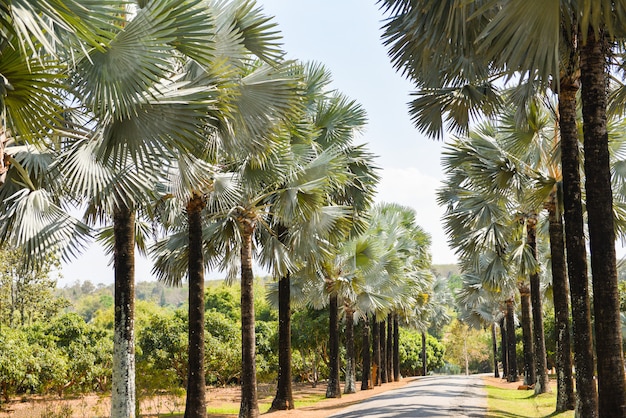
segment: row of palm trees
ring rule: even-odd
[[[581,416],[626,416],[626,396],[617,286],[615,236],[607,122],[607,87],[611,82],[621,86],[625,1],[607,2],[481,1],[465,2],[453,0],[442,2],[425,1],[383,0],[381,5],[389,14],[384,36],[394,65],[408,76],[418,88],[411,110],[418,127],[430,135],[440,136],[447,125],[457,132],[466,132],[472,120],[483,115],[495,118],[503,107],[512,102],[519,111],[515,120],[522,122],[533,96],[538,93],[558,97],[558,122],[560,145],[552,155],[560,159],[562,172],[563,209],[567,270],[571,294],[576,380]],[[596,340],[594,361],[592,339],[591,308],[587,277],[586,241],[584,232],[577,107],[577,97],[581,94],[587,222],[594,298],[603,302],[594,304],[595,334],[603,337]],[[622,113],[621,88],[613,96],[617,101],[612,108]],[[501,86],[506,83],[513,85],[513,92],[505,97],[501,93]],[[594,375],[597,360],[597,391]]]
[[[281,359],[275,409],[292,408],[289,334],[292,288],[315,303],[331,306],[331,325],[336,328],[341,306],[347,320],[375,315],[379,319],[396,312],[409,321],[424,310],[429,281],[428,237],[415,223],[415,215],[405,208],[386,206],[369,212],[378,178],[371,153],[353,141],[366,122],[364,109],[338,92],[329,89],[330,75],[321,65],[284,61],[274,23],[250,0],[207,2],[196,0],[152,0],[129,6],[113,2],[10,2],[2,6],[3,50],[0,66],[3,79],[2,183],[0,187],[1,240],[23,250],[27,264],[35,264],[49,252],[59,252],[67,259],[78,254],[94,234],[112,252],[115,283],[114,355],[111,417],[135,417],[134,264],[135,247],[151,255],[159,279],[177,285],[186,275],[189,282],[189,369],[185,417],[206,416],[204,377],[204,271],[212,267],[227,271],[230,279],[241,277],[242,341],[242,384],[241,417],[257,417],[253,282],[253,259],[269,270],[279,283]],[[339,387],[339,341],[337,332],[331,332],[332,373],[327,396],[335,396]],[[354,364],[352,360],[348,389],[354,387]],[[77,210],[83,213],[80,220],[70,215]]]

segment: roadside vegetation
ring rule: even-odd
[[[287,59],[277,25],[257,1],[143,0],[130,5],[116,1],[13,1],[0,6],[0,400],[2,406],[36,395],[67,397],[96,393],[110,401],[98,415],[125,418],[142,415],[142,400],[168,395],[170,412],[205,418],[207,385],[240,387],[239,418],[257,418],[260,412],[258,382],[277,383],[270,410],[294,409],[293,381],[325,384],[327,399],[364,390],[412,375],[487,372],[532,389],[537,396],[514,400],[538,412],[545,393],[556,392],[555,412],[577,409],[584,418],[626,414],[623,338],[625,288],[614,242],[626,236],[626,151],[624,47],[625,1],[573,2],[559,6],[543,1],[380,0],[384,42],[393,65],[416,86],[409,110],[419,131],[437,139],[450,133],[441,159],[445,178],[436,197],[446,211],[442,221],[459,261],[458,271],[443,273],[433,269],[428,230],[420,224],[419,209],[374,201],[381,174],[366,142],[367,109],[333,87],[331,72],[321,64]],[[96,239],[112,257],[112,286],[93,285],[86,276],[64,289],[55,289],[59,260],[70,260]],[[149,256],[159,282],[146,284],[135,278],[135,252]],[[225,281],[206,283],[207,270],[223,272]],[[494,399],[517,397],[523,394],[498,392]],[[258,265],[269,273],[259,278]]]
[[[556,393],[553,392],[535,395],[533,391],[523,390],[517,390],[514,388],[505,388],[487,385],[488,407],[488,412],[485,418],[497,418],[520,417],[528,418],[543,417],[554,417],[567,418],[574,417],[574,411],[566,411],[559,413],[555,413],[556,399]]]

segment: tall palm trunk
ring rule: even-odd
[[[494,376],[495,378],[499,378],[498,358],[497,357],[497,341],[496,328],[496,324],[495,322],[491,324],[492,347],[494,366]]]
[[[386,360],[388,376],[388,382],[393,382],[394,380],[393,352],[393,315],[388,313],[387,322],[387,331],[386,354]]]
[[[379,329],[380,325],[376,319],[375,315],[372,315],[372,377],[372,382],[374,386],[380,386],[382,383],[381,379],[380,364],[380,333]]]
[[[535,370],[535,358],[533,346],[532,320],[530,294],[530,288],[528,283],[518,283],[518,288],[520,295],[522,323],[522,330],[524,361],[524,385],[533,385],[536,379]]]
[[[513,298],[506,299],[506,325],[507,347],[507,360],[508,364],[507,377],[507,382],[513,382],[518,381],[518,377],[516,353],[516,340],[515,331],[514,308],[514,302]]]
[[[337,293],[333,291],[329,297],[329,349],[330,353],[329,376],[326,394],[326,398],[341,398],[341,393],[339,372],[340,370],[339,345],[338,308],[338,297]]]
[[[134,276],[135,214],[133,210],[124,207],[114,209],[114,263],[115,285],[114,344],[111,409],[111,418],[135,418],[135,349],[134,326],[134,296],[135,290]]]
[[[531,297],[535,360],[535,367],[536,377],[534,390],[536,394],[544,393],[550,391],[549,378],[547,371],[547,358],[544,335],[543,316],[542,298],[540,277],[538,271],[533,271],[530,275]],[[537,225],[537,214],[533,213],[528,217],[526,225],[527,229],[527,242],[530,248],[534,260],[537,261],[536,225]]]
[[[608,46],[601,30],[598,38],[593,30],[589,30],[587,42],[581,49],[582,106],[584,139],[587,206],[594,299],[601,303],[594,303],[596,346],[598,381],[599,415],[603,417],[626,417],[626,386],[623,359],[615,246],[615,234],[614,229],[606,111],[608,82],[606,76],[607,70],[606,66]]]
[[[206,390],[204,360],[205,351],[204,338],[205,323],[204,316],[204,268],[201,213],[206,203],[201,195],[194,194],[187,205],[188,228],[189,242],[188,265],[189,294],[188,321],[189,325],[188,334],[188,370],[185,418],[206,418]]]
[[[379,326],[380,336],[379,342],[380,346],[380,351],[381,359],[380,363],[381,377],[381,383],[388,383],[388,377],[386,363],[386,325],[385,321],[381,321]]]
[[[398,314],[394,312],[393,325],[393,355],[394,377],[394,381],[398,382],[401,378],[400,370],[399,353],[399,323]]]
[[[588,287],[585,234],[583,228],[583,215],[581,195],[579,144],[576,120],[576,96],[579,86],[576,65],[572,64],[573,68],[569,69],[561,78],[559,94],[559,127],[561,134],[561,161],[563,177],[564,226],[566,250],[567,268],[571,295],[574,360],[576,372],[577,409],[582,417],[594,418],[598,416],[598,401],[596,385],[594,378],[594,362],[591,326],[591,313]],[[569,62],[576,62],[573,57]]]
[[[278,310],[279,327],[278,334],[279,338],[278,357],[279,366],[278,375],[277,391],[271,406],[270,410],[288,410],[294,408],[294,404],[292,387],[291,360],[291,323],[290,276],[288,274],[279,280],[278,295],[278,301],[279,305]]]
[[[557,395],[556,410],[558,412],[574,409],[575,403],[573,384],[569,316],[569,288],[567,280],[566,271],[564,241],[562,216],[557,207],[556,191],[552,191],[550,200],[546,205],[548,211],[551,260],[553,299],[555,314],[556,342]]]
[[[350,307],[346,306],[345,311],[346,318],[345,333],[346,357],[345,383],[344,390],[344,394],[356,393],[356,374],[354,340],[354,312]]]
[[[426,376],[427,374],[427,360],[426,339],[426,334],[425,332],[421,332],[421,343],[422,341],[421,353],[422,371],[421,369],[422,376]]]
[[[362,349],[362,356],[363,360],[362,369],[361,386],[361,390],[365,390],[372,389],[371,380],[371,361],[370,338],[370,331],[369,318],[366,314],[363,319],[363,326]]]
[[[239,414],[239,418],[255,418],[259,416],[256,373],[255,340],[255,318],[254,297],[253,293],[254,287],[254,280],[252,266],[252,237],[254,229],[254,222],[246,219],[243,223],[241,255],[241,314],[242,344],[241,401]]]
[[[506,318],[506,313],[500,320],[501,347],[501,358],[503,373],[503,378],[507,378],[508,372],[508,362],[507,341]]]

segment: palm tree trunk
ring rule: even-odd
[[[386,361],[388,377],[388,382],[394,382],[393,350],[393,315],[389,314],[387,318],[387,331],[386,354]]]
[[[345,336],[346,352],[346,364],[344,394],[356,393],[356,374],[354,340],[354,312],[351,308],[347,307],[345,308],[346,322]]]
[[[523,351],[524,355],[524,385],[534,385],[536,377],[535,372],[535,359],[533,347],[532,322],[530,295],[530,289],[528,283],[519,283],[518,288],[520,295],[522,318]]]
[[[259,416],[256,373],[255,340],[255,318],[254,297],[253,293],[254,287],[254,280],[252,266],[252,237],[254,229],[254,224],[250,221],[244,221],[242,237],[241,258],[241,306],[242,340],[241,402],[239,414],[239,418],[255,418]]]
[[[380,337],[379,341],[380,345],[380,380],[381,384],[388,382],[387,377],[387,339],[386,335],[387,325],[384,320],[379,325]]]
[[[341,393],[339,371],[340,367],[339,346],[338,307],[338,297],[336,293],[332,292],[329,297],[329,349],[330,353],[329,376],[326,394],[326,398],[341,398]]]
[[[279,305],[278,309],[279,325],[278,335],[279,339],[278,356],[279,367],[278,374],[277,392],[271,406],[270,410],[288,410],[294,408],[294,404],[292,387],[291,360],[291,329],[290,286],[290,276],[288,274],[280,279],[278,290],[278,299]]]
[[[541,284],[538,270],[530,273],[531,298],[535,362],[536,379],[533,383],[535,384],[535,394],[545,393],[550,391],[549,378],[547,371],[547,357],[545,345]],[[528,217],[526,225],[527,229],[527,242],[533,256],[534,260],[538,262],[536,236],[537,214],[533,213]]]
[[[376,319],[375,315],[372,315],[372,371],[372,382],[374,386],[379,386],[382,384],[380,368],[380,337],[379,324]]]
[[[576,65],[561,78],[559,94],[559,127],[561,134],[561,161],[563,177],[564,226],[566,250],[567,270],[571,295],[574,360],[576,371],[576,389],[580,416],[594,418],[598,416],[598,401],[596,385],[594,378],[594,361],[591,326],[591,314],[587,274],[586,245],[583,224],[583,215],[581,195],[580,165],[578,132],[576,122],[576,97],[579,86]]]
[[[496,324],[494,321],[491,325],[492,347],[493,354],[494,368],[494,376],[495,378],[499,378],[498,358],[497,357],[497,343],[496,328]]]
[[[505,325],[506,319],[506,314],[501,318],[500,323],[501,345],[501,354],[503,373],[503,378],[506,378],[508,374],[508,363],[507,340],[507,336],[506,323]]]
[[[205,204],[203,197],[195,193],[188,203],[187,208],[189,242],[188,265],[189,288],[188,329],[188,370],[185,418],[206,418],[206,390],[204,360],[204,332],[205,328],[204,313],[204,268],[201,214]]]
[[[606,108],[608,83],[606,77],[607,51],[609,47],[601,30],[598,38],[593,30],[589,30],[587,42],[581,50],[581,64],[582,100],[587,206],[594,299],[602,303],[594,303],[597,366],[598,380],[599,415],[603,417],[626,417],[626,384],[625,379],[620,318],[613,215],[611,179],[609,157]]]
[[[514,382],[518,381],[518,377],[516,353],[515,319],[514,318],[514,303],[513,298],[509,298],[506,301],[507,312],[506,310],[506,325],[507,347],[507,360],[508,364],[507,377],[507,382]]]
[[[556,191],[553,191],[549,201],[546,206],[549,214],[549,228],[552,278],[553,300],[555,315],[556,341],[557,396],[556,411],[561,412],[575,408],[575,401],[573,383],[569,317],[569,287],[567,283],[562,215],[557,208]]]
[[[422,341],[421,353],[422,371],[421,369],[422,376],[426,376],[427,374],[427,361],[426,338],[426,334],[425,332],[421,332],[421,343]]]
[[[114,347],[112,381],[111,418],[134,418],[136,412],[135,395],[135,349],[134,326],[134,276],[135,214],[133,210],[125,207],[114,209],[114,254],[115,292]]]
[[[370,330],[369,319],[368,315],[365,315],[363,321],[362,353],[363,364],[362,365],[361,390],[365,390],[372,389],[371,380],[371,362],[370,339]]]
[[[394,377],[394,381],[399,382],[401,379],[400,369],[399,354],[399,323],[398,314],[395,312],[393,320],[393,355]]]

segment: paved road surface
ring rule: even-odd
[[[484,417],[486,413],[486,395],[481,375],[477,375],[471,376],[433,376],[421,377],[401,388],[389,391],[371,398],[331,416],[333,418],[357,418],[366,417],[371,418],[380,417],[410,418],[425,417],[454,417],[458,418],[473,417]]]

